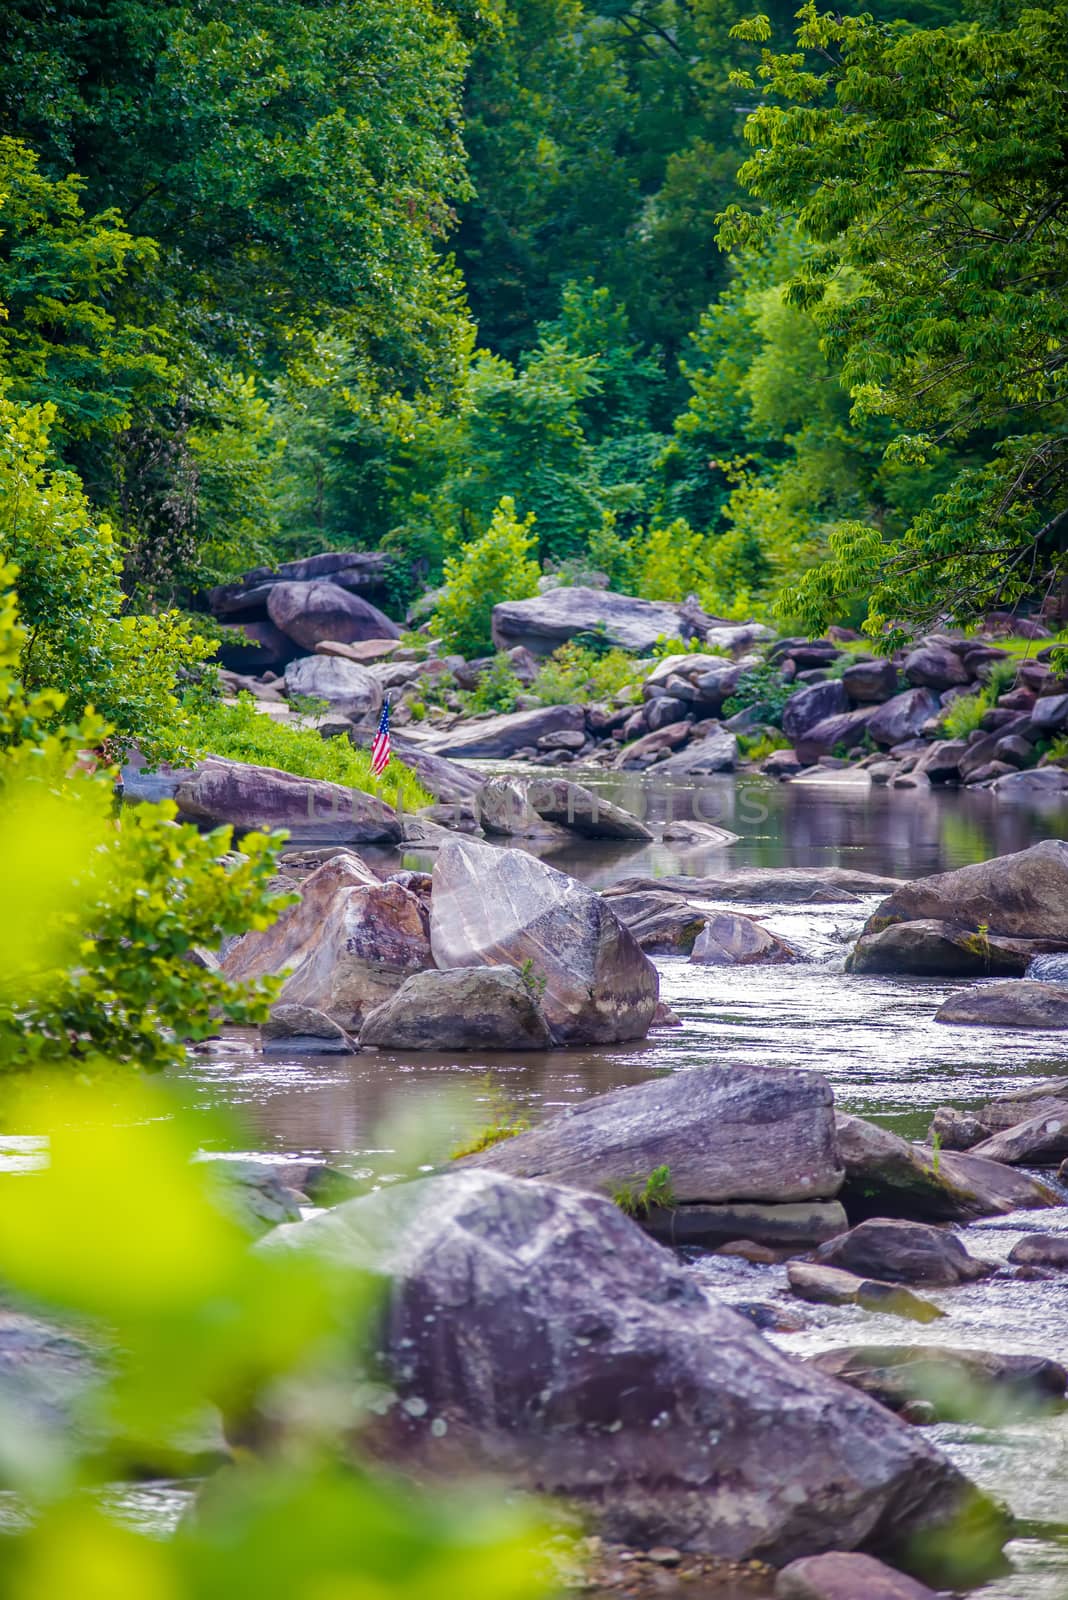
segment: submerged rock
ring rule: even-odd
[[[824,1372],[861,1390],[892,1410],[900,1412],[917,1400],[934,1408],[930,1420],[971,1420],[1002,1424],[1015,1417],[1059,1407],[1063,1403],[1068,1375],[1061,1364],[1040,1356],[1010,1354],[940,1346],[889,1346],[851,1347],[827,1351],[811,1359]]]
[[[484,967],[443,971],[430,970],[414,973],[390,998],[367,1015],[360,1034],[360,1044],[403,1050],[490,1049],[544,1050],[552,1046],[552,1037],[531,986],[514,967]]]
[[[452,1472],[458,1459],[570,1502],[592,1516],[601,1536],[644,1548],[660,1546],[781,1562],[835,1545],[866,1545],[889,1554],[923,1531],[945,1536],[959,1514],[976,1506],[996,1528],[998,1519],[944,1456],[879,1406],[776,1350],[740,1316],[707,1300],[689,1274],[607,1200],[484,1172],[467,1171],[385,1190],[275,1235],[273,1247],[305,1247],[390,1277],[380,1343],[399,1401],[378,1426],[377,1449],[399,1463]]]
[[[1022,979],[1015,982],[995,983],[956,992],[948,997],[935,1013],[935,1021],[963,1025],[995,1027],[1056,1029],[1068,1028],[1068,986]]]
[[[857,1305],[863,1308],[924,1323],[943,1318],[946,1314],[932,1302],[914,1294],[901,1285],[858,1276],[840,1269],[812,1262],[792,1261],[786,1266],[790,1290],[799,1298],[812,1303],[838,1305]]]
[[[818,868],[745,868],[715,876],[693,877],[689,876],[641,877],[623,878],[605,891],[606,898],[642,890],[679,893],[696,900],[761,904],[825,904],[854,901],[858,895],[885,893],[898,885],[899,880],[838,867]]]
[[[783,1069],[711,1066],[694,1068],[594,1097],[469,1160],[469,1164],[610,1194],[626,1186],[640,1191],[657,1169],[667,1167],[673,1204],[754,1201],[770,1204],[834,1198],[842,1180],[835,1152],[832,1091],[826,1080],[812,1073]]]
[[[905,1220],[876,1218],[868,1220],[820,1247],[817,1253],[817,1261],[863,1276],[896,1283],[925,1283],[934,1286],[950,1286],[974,1281],[990,1275],[995,1269],[993,1265],[973,1258],[956,1235],[942,1228]]]
[[[1068,1234],[1031,1234],[1025,1236],[1015,1244],[1009,1254],[1009,1262],[1019,1265],[1048,1267],[1059,1270],[1068,1270]]]
[[[645,1036],[659,998],[659,975],[605,900],[564,874],[522,852],[456,839],[441,847],[434,869],[430,931],[434,960],[439,968],[509,965],[527,971],[539,988],[540,1004],[557,1044],[605,1043]]]

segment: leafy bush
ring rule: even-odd
[[[493,513],[489,528],[481,537],[462,546],[459,555],[446,558],[443,592],[431,620],[431,628],[451,649],[471,658],[492,651],[491,627],[493,606],[503,601],[529,598],[537,593],[539,567],[529,556],[537,542],[532,530],[533,516],[518,519],[512,497],[504,496]]]
[[[669,1166],[665,1164],[653,1169],[642,1184],[640,1179],[621,1183],[613,1190],[612,1201],[627,1215],[636,1218],[645,1217],[653,1207],[672,1208],[677,1204],[673,1188]]]
[[[460,695],[461,701],[467,711],[473,713],[487,712],[510,713],[515,709],[517,699],[523,687],[515,675],[507,654],[499,652],[479,679],[474,689]]]
[[[242,693],[235,704],[199,700],[192,717],[191,732],[200,751],[254,764],[265,765],[309,779],[322,779],[374,794],[399,809],[414,811],[433,803],[433,797],[422,787],[413,771],[394,755],[381,778],[372,776],[369,751],[355,748],[344,735],[325,739],[313,730],[286,726],[258,710],[253,696]]]
[[[764,722],[775,727],[781,727],[782,715],[786,703],[795,691],[796,685],[784,681],[777,667],[768,662],[742,674],[731,696],[724,701],[722,709],[724,717],[730,717],[745,709],[756,708]]]
[[[741,734],[737,735],[739,750],[744,759],[754,762],[762,761],[776,751],[791,748],[790,741],[773,729],[763,729],[752,735]]]
[[[961,696],[954,699],[942,714],[941,724],[945,737],[953,739],[963,739],[980,727],[982,719],[989,707],[990,703],[985,693],[981,691],[974,694]]]
[[[530,691],[545,704],[584,704],[609,698],[628,691],[637,697],[644,674],[633,656],[618,647],[603,653],[583,646],[572,640],[558,648],[540,667]]]

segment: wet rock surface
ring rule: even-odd
[[[774,1590],[775,1600],[937,1600],[936,1592],[914,1579],[863,1553],[833,1551],[792,1562],[778,1574]]]
[[[947,1286],[973,1282],[989,1275],[994,1269],[989,1263],[975,1259],[956,1235],[943,1228],[899,1219],[872,1218],[823,1245],[817,1251],[817,1261],[858,1275],[895,1283]]]
[[[552,1036],[533,991],[514,966],[419,972],[406,979],[396,993],[366,1016],[360,1034],[360,1044],[400,1050],[484,1049],[493,1050],[542,1050],[552,1047]]]
[[[929,1420],[1004,1420],[1063,1405],[1068,1372],[1059,1363],[1042,1357],[938,1346],[889,1345],[853,1347],[826,1351],[811,1359],[820,1370],[861,1390],[894,1411],[901,1412],[918,1400],[933,1409]]]
[[[935,1021],[952,1024],[991,1027],[1068,1029],[1068,986],[1023,979],[1019,982],[990,984],[952,994],[937,1010]]]

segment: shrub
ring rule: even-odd
[[[525,599],[537,594],[539,567],[529,556],[536,543],[532,515],[518,520],[513,499],[505,495],[494,511],[489,528],[481,537],[462,546],[459,555],[446,558],[443,591],[431,620],[431,629],[452,649],[469,658],[492,651],[491,623],[493,607],[502,601]]]
[[[253,696],[241,693],[235,705],[198,699],[191,721],[191,733],[200,751],[254,764],[265,765],[306,778],[326,780],[375,794],[398,809],[414,811],[433,803],[433,797],[422,787],[413,771],[394,755],[380,780],[371,774],[369,751],[355,748],[345,735],[324,739],[316,731],[287,726],[257,710]]]
[[[776,666],[767,663],[741,674],[731,696],[724,701],[722,709],[724,717],[730,717],[745,709],[754,708],[758,710],[761,720],[776,728],[781,727],[784,706],[796,689],[796,685],[784,681]]]
[[[461,701],[467,711],[473,713],[486,712],[509,713],[514,711],[522,686],[515,675],[507,654],[498,653],[479,679],[474,689],[460,695]]]
[[[984,691],[955,698],[944,711],[941,720],[942,729],[946,737],[953,739],[964,739],[972,732],[979,728],[983,717],[989,708],[990,702]]]
[[[644,674],[634,658],[623,649],[595,650],[571,640],[558,648],[541,666],[532,686],[532,692],[544,704],[583,704],[604,699],[629,690],[636,699]]]
[[[672,1208],[677,1204],[673,1189],[669,1166],[664,1164],[650,1172],[643,1185],[639,1179],[619,1184],[612,1193],[613,1202],[626,1214],[635,1218],[645,1217],[653,1207]]]

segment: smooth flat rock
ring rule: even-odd
[[[991,787],[1000,800],[1015,801],[1025,804],[1029,803],[1040,806],[1043,801],[1049,802],[1054,806],[1063,805],[1068,792],[1068,770],[1058,766],[1049,766],[1004,774],[996,778]]]
[[[660,772],[698,776],[732,771],[736,769],[738,758],[738,743],[735,734],[724,728],[710,733],[700,740],[696,740],[657,764]]]
[[[956,992],[948,997],[935,1013],[935,1021],[963,1025],[1056,1030],[1068,1028],[1068,986],[1058,983],[1046,983],[1022,978],[1014,982],[994,983]]]
[[[835,1152],[832,1091],[824,1078],[795,1070],[733,1066],[703,1066],[596,1096],[469,1160],[468,1164],[610,1194],[623,1185],[641,1186],[656,1169],[667,1166],[674,1200],[681,1204],[751,1201],[774,1204],[835,1198],[842,1180]]]
[[[377,679],[366,667],[338,657],[322,655],[309,655],[291,662],[285,669],[286,692],[289,697],[297,696],[326,702],[331,712],[341,717],[355,721],[372,721],[379,715],[383,701],[382,689]]]
[[[741,1316],[707,1300],[686,1270],[605,1199],[485,1172],[467,1171],[388,1188],[274,1235],[263,1248],[309,1248],[391,1279],[381,1341],[399,1403],[380,1421],[377,1454],[385,1450],[399,1463],[452,1474],[457,1459],[584,1509],[602,1537],[646,1549],[659,1546],[782,1563],[827,1547],[868,1545],[888,1555],[920,1533],[942,1536],[961,1511],[976,1504],[974,1492],[946,1457],[878,1405],[776,1350]],[[977,1502],[1001,1539],[1005,1532],[988,1502]]]
[[[932,1302],[914,1294],[904,1286],[857,1276],[841,1269],[804,1261],[792,1261],[787,1264],[787,1277],[792,1294],[810,1303],[838,1305],[857,1305],[863,1308],[924,1323],[943,1318],[946,1314]]]
[[[765,1205],[743,1202],[732,1204],[684,1204],[672,1207],[653,1206],[638,1219],[647,1232],[673,1247],[692,1246],[713,1250],[733,1241],[746,1240],[780,1251],[785,1250],[806,1251],[848,1229],[845,1211],[836,1200]]]
[[[698,877],[669,875],[661,878],[633,877],[622,879],[605,891],[606,897],[638,890],[672,891],[692,898],[714,902],[735,902],[757,904],[792,904],[850,902],[860,895],[884,894],[897,886],[899,880],[838,867],[823,868],[743,868],[728,874]]]
[[[1051,1114],[1041,1114],[1020,1123],[1010,1129],[996,1133],[972,1149],[971,1155],[1009,1164],[1056,1165],[1068,1155],[1068,1112],[1062,1110]]]
[[[739,836],[726,829],[711,823],[678,819],[665,825],[661,833],[662,840],[666,843],[705,845],[721,847],[738,842]]]
[[[718,911],[708,914],[704,927],[694,944],[690,959],[693,964],[707,966],[769,964],[789,963],[798,959],[797,953],[783,940],[765,929],[751,918],[727,911]]]
[[[390,658],[400,647],[398,638],[374,638],[348,643],[336,640],[320,640],[315,646],[315,653],[340,657],[366,666]]]
[[[995,1271],[993,1265],[973,1258],[955,1234],[926,1224],[898,1219],[874,1218],[827,1242],[817,1250],[817,1261],[862,1276],[895,1283],[918,1283],[945,1287],[978,1280]]]
[[[360,1045],[402,1050],[438,1050],[482,1048],[492,1050],[546,1050],[553,1044],[549,1028],[531,988],[513,966],[418,972],[407,978],[399,990],[366,1017],[360,1035]]]
[[[1005,1422],[1013,1418],[1056,1407],[1063,1402],[1068,1374],[1060,1364],[1044,1357],[940,1346],[854,1346],[824,1352],[810,1359],[823,1372],[857,1388],[893,1411],[902,1411],[916,1401],[926,1402],[934,1410],[933,1420]]]
[[[461,721],[455,728],[436,737],[433,748],[437,754],[457,757],[500,760],[507,759],[523,748],[537,746],[541,737],[562,731],[583,732],[585,728],[585,715],[582,707],[566,705],[543,707],[481,719]]]
[[[362,640],[399,639],[401,629],[367,600],[326,578],[305,582],[283,582],[272,587],[266,602],[268,618],[285,634],[302,648],[311,651],[322,641],[350,643]]]
[[[780,1571],[776,1579],[775,1600],[939,1600],[935,1592],[923,1584],[863,1553],[832,1551],[819,1555],[803,1558]]]
[[[848,970],[858,973],[904,973],[920,976],[975,976],[1007,975],[1022,977],[1037,948],[1037,941],[975,931],[958,922],[924,919],[890,924],[877,932],[862,934],[848,959]]]
[[[508,601],[494,606],[492,628],[494,647],[507,650],[521,644],[537,656],[546,656],[581,632],[599,633],[607,643],[641,654],[651,651],[659,639],[687,637],[694,628],[714,646],[739,650],[771,633],[759,623],[713,625],[713,621],[695,608],[671,603],[645,600],[608,591],[579,586],[563,586],[523,601]]]
[[[260,1028],[264,1053],[337,1054],[352,1054],[356,1044],[342,1027],[323,1012],[307,1006],[279,1002],[272,1007],[268,1019]]]
[[[659,999],[659,974],[604,899],[565,874],[525,853],[457,838],[440,848],[434,868],[430,930],[434,961],[439,968],[509,965],[528,972],[538,988],[541,1007],[558,1044],[605,1043],[644,1037]]]
[[[1008,1258],[1013,1264],[1045,1267],[1068,1272],[1068,1234],[1031,1234],[1023,1237],[1013,1246]]]
[[[1068,842],[1051,838],[1025,850],[915,881],[895,889],[869,920],[864,933],[874,933],[891,924],[927,919],[961,924],[976,931],[985,926],[989,932],[1020,938],[1056,941],[1068,949]]]
[[[1022,1209],[1039,1209],[1059,1202],[1052,1188],[1029,1176],[979,1156],[944,1150],[937,1153],[929,1146],[905,1140],[893,1132],[858,1117],[835,1112],[837,1150],[847,1176],[840,1195],[852,1220],[858,1221],[873,1216],[935,1222],[963,1222]]]
[[[395,810],[375,796],[339,784],[303,778],[281,771],[210,756],[179,783],[174,796],[183,817],[212,826],[227,824],[239,831],[286,829],[294,839],[357,844],[395,845],[401,839],[401,825]]]
[[[585,838],[637,843],[650,842],[653,837],[651,830],[640,819],[585,787],[567,779],[535,777],[526,784],[526,794],[529,805],[545,821],[562,827]]]

